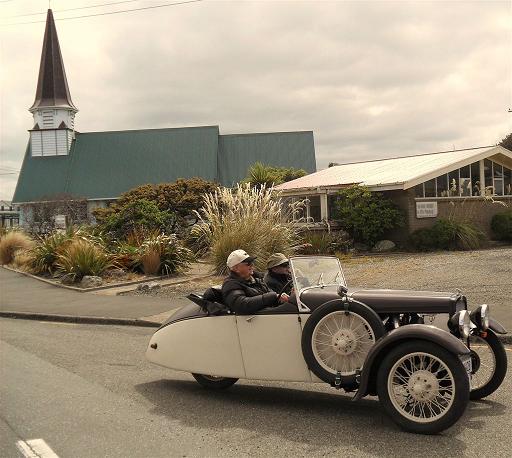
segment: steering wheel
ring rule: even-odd
[[[282,296],[285,291],[286,288],[291,284],[293,280],[291,279],[289,279],[281,289],[278,295],[278,302],[280,303],[281,296]]]

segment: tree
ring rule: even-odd
[[[242,182],[248,183],[257,188],[260,189],[264,186],[269,187],[293,180],[304,176],[308,173],[302,169],[296,169],[292,167],[288,168],[284,167],[276,167],[264,164],[260,162],[256,162],[248,169],[246,178]]]
[[[390,200],[386,198],[380,193],[372,192],[366,187],[355,185],[341,190],[338,193],[335,208],[335,218],[340,221],[341,226],[352,236],[354,240],[372,246],[389,230],[398,227],[403,226],[405,219],[403,212]]]
[[[509,150],[512,151],[512,133],[509,133],[500,143],[500,145]]]

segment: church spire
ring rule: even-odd
[[[35,101],[29,110],[32,114],[34,119],[34,126],[30,131],[30,146],[32,156],[45,156],[68,155],[75,137],[74,120],[77,109],[72,102],[68,86],[52,11],[49,8],[47,16]]]
[[[77,112],[77,109],[72,102],[67,81],[54,20],[52,10],[48,9],[44,39],[41,56],[40,66],[35,100],[29,111],[33,112],[38,109],[50,107],[55,108],[67,108]]]

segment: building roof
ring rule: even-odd
[[[257,161],[266,164],[278,167],[292,167],[304,170],[309,173],[316,171],[316,161],[314,151],[314,140],[312,131],[295,132],[258,133],[246,134],[220,135],[219,140],[219,182],[226,186],[232,186],[246,176],[248,168]]]
[[[59,43],[56,29],[51,8],[47,14],[47,18],[41,57],[35,100],[29,111],[33,111],[38,108],[45,107],[68,107],[77,111],[71,99]]]
[[[270,165],[303,168],[310,172],[315,170],[315,156],[312,132],[229,135],[219,136],[219,126],[197,127],[105,132],[77,133],[68,155],[32,157],[29,145],[27,148],[13,199],[17,203],[43,201],[64,195],[90,199],[114,199],[129,190],[142,184],[172,182],[179,178],[200,177],[229,186],[245,177],[248,166],[257,161],[264,162]]]
[[[407,189],[437,176],[487,157],[498,157],[506,161],[512,161],[512,152],[500,146],[495,146],[418,155],[337,165],[288,182],[278,186],[277,189],[287,192],[319,188],[341,187],[353,184],[360,184],[375,190],[402,189]]]

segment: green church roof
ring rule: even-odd
[[[115,199],[125,192],[137,186],[149,183],[172,182],[179,178],[200,177],[229,186],[244,178],[249,166],[258,161],[269,165],[302,168],[309,172],[316,171],[313,132],[301,132],[231,135],[220,135],[218,126],[104,132],[77,133],[68,156],[32,157],[29,144],[26,151],[13,200],[17,203],[50,200],[60,195],[91,199]]]
[[[301,132],[285,132],[246,134],[219,135],[219,164],[223,165],[219,169],[219,182],[226,186],[231,186],[245,177],[250,166],[258,161],[264,164],[279,167],[292,167],[304,170],[309,173],[316,171],[316,163],[314,151],[313,131],[305,131]]]

